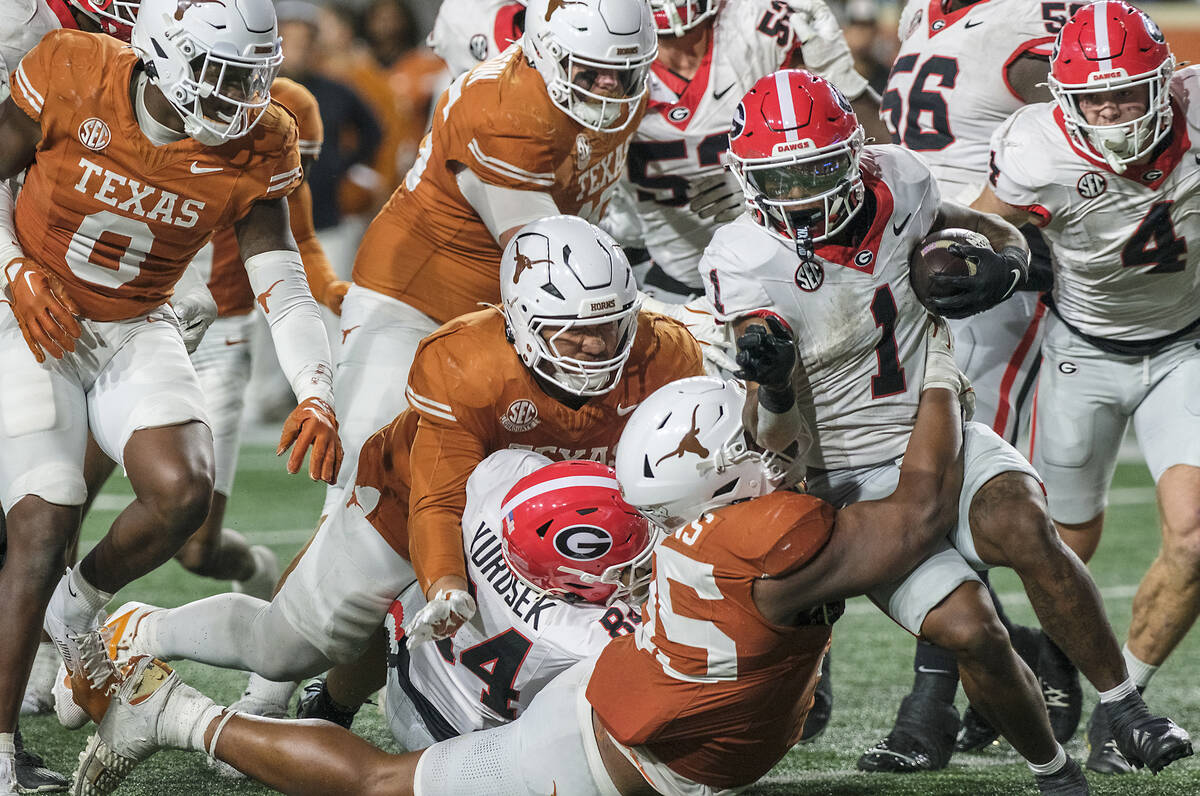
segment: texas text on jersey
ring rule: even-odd
[[[498,274],[501,248],[459,188],[456,167],[466,166],[483,182],[505,188],[550,194],[559,212],[596,220],[602,215],[611,189],[623,169],[629,140],[645,105],[639,106],[625,129],[609,131],[588,129],[565,114],[550,100],[544,80],[518,44],[459,77],[437,103],[432,130],[423,140],[417,160],[401,186],[369,227],[354,267],[354,283],[402,301],[440,323],[476,310],[479,304],[494,302],[499,296]]]
[[[233,225],[257,201],[287,196],[301,180],[296,126],[290,115],[279,106],[269,106],[251,133],[213,148],[189,138],[157,148],[141,133],[129,95],[130,75],[139,57],[112,38],[61,29],[50,33],[25,57],[13,78],[13,101],[41,125],[42,139],[16,206],[15,222],[21,246],[32,259],[59,278],[85,317],[102,322],[134,317],[168,301],[174,283],[213,230]]]
[[[636,758],[640,746],[680,775],[708,786],[729,788],[748,785],[766,774],[799,739],[819,675],[820,660],[830,640],[831,628],[827,624],[786,628],[766,623],[751,597],[755,581],[793,571],[821,550],[833,531],[834,508],[818,499],[791,492],[777,492],[754,500],[720,508],[667,537],[656,549],[651,593],[645,605],[644,623],[633,636],[615,639],[600,654],[587,687],[588,701],[608,732]]]
[[[660,316],[641,313],[631,353],[616,388],[573,409],[545,394],[506,338],[504,318],[493,309],[458,318],[421,342],[411,371],[408,392],[410,408],[367,440],[359,457],[357,485],[378,488],[381,498],[367,518],[397,551],[411,559],[424,592],[440,575],[463,574],[462,551],[458,542],[466,482],[473,468],[488,454],[507,447],[532,450],[554,459],[591,459],[612,464],[615,445],[628,413],[655,389],[673,380],[704,373],[698,345],[681,325]]]

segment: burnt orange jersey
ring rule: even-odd
[[[420,342],[410,373],[407,395],[411,407],[365,442],[360,454],[356,484],[380,490],[379,505],[367,517],[398,552],[410,558],[424,589],[444,574],[465,575],[460,533],[467,478],[476,465],[491,453],[505,448],[532,449],[553,459],[592,459],[613,465],[615,444],[631,410],[660,386],[681,378],[704,374],[699,347],[684,327],[669,319],[642,312],[632,350],[618,386],[606,395],[593,397],[576,411],[543,393],[506,338],[503,316],[493,308],[456,319]]]
[[[830,626],[781,627],[766,622],[751,599],[755,580],[785,574],[809,560],[825,545],[833,530],[834,508],[817,498],[790,492],[779,492],[716,510],[670,536],[656,548],[652,588],[636,635],[613,640],[598,657],[586,694],[601,721],[616,740],[628,746],[643,746],[676,772],[698,783],[724,788],[748,785],[766,774],[799,739],[819,675],[820,661],[830,639]]]
[[[214,232],[212,269],[208,287],[217,305],[219,317],[246,314],[254,309],[254,295],[242,262],[235,231],[230,227]],[[292,230],[304,264],[306,275],[314,295],[320,298],[326,285],[336,277],[316,237],[312,219],[312,205],[311,192],[306,185],[301,185],[289,196],[289,214]],[[306,88],[290,79],[279,77],[271,85],[272,100],[277,102],[296,119],[299,151],[302,157],[318,157],[323,141],[323,128],[316,99]]]
[[[16,204],[15,220],[19,241],[28,256],[60,279],[85,316],[102,322],[138,316],[167,301],[180,274],[215,230],[230,226],[260,200],[286,197],[301,180],[296,124],[286,111],[272,104],[249,135],[209,148],[189,138],[156,148],[139,128],[129,90],[137,55],[111,37],[58,29],[46,35],[24,59],[12,78],[12,99],[40,125],[42,137]]]
[[[510,189],[540,192],[552,195],[559,212],[597,221],[624,166],[628,145],[645,105],[639,107],[633,120],[620,132],[596,132],[580,125],[552,104],[542,77],[527,61],[518,44],[463,75],[440,97],[434,112],[431,132],[423,139],[417,160],[398,189],[369,227],[356,259],[353,275],[355,283],[404,301],[441,323],[499,300],[500,247],[458,187],[455,174],[468,167],[483,182]]]

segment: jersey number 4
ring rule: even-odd
[[[1156,266],[1144,273],[1148,275],[1182,272],[1186,266],[1187,243],[1185,239],[1177,236],[1170,214],[1173,202],[1165,201],[1154,204],[1122,250],[1122,266],[1129,267]]]
[[[480,679],[485,686],[480,695],[480,702],[502,717],[515,720],[516,712],[510,703],[519,698],[520,692],[513,689],[516,677],[532,645],[531,641],[511,627],[504,632],[462,651],[457,659],[466,669]],[[436,642],[437,648],[444,660],[451,664],[455,663],[452,639],[444,639]]]
[[[944,149],[956,140],[950,128],[947,102],[941,90],[955,88],[959,67],[957,59],[941,56],[931,56],[917,71],[907,96],[907,114],[905,110],[905,101],[898,89],[890,88],[883,95],[880,105],[880,113],[891,133],[892,143],[902,144],[912,151],[935,151]],[[889,77],[889,86],[898,74],[914,72],[918,57],[915,53],[897,58]],[[931,76],[938,79],[939,90],[927,90],[926,86]]]

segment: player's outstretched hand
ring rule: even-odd
[[[338,425],[333,408],[319,398],[307,398],[290,413],[284,424],[279,445],[276,454],[281,455],[295,443],[287,463],[287,471],[293,475],[300,470],[307,450],[311,447],[310,468],[310,478],[334,484],[343,458],[343,453],[338,434]]]
[[[991,308],[1011,296],[1024,279],[1028,268],[1028,253],[1017,247],[1006,247],[998,253],[988,248],[953,244],[947,250],[951,255],[964,259],[971,267],[971,274],[963,276],[935,273],[930,275],[930,307],[944,317],[958,319],[968,317]]]
[[[736,341],[737,350],[736,361],[740,369],[733,374],[739,379],[756,382],[764,386],[777,388],[789,385],[796,357],[792,334],[778,318],[768,315],[766,321],[769,329],[759,324],[750,325]]]
[[[689,209],[702,219],[712,218],[716,224],[726,223],[739,217],[745,208],[745,198],[741,188],[727,172],[723,171],[717,174],[696,180],[689,185],[688,196],[690,200]]]
[[[327,285],[322,296],[322,304],[339,317],[342,312],[342,305],[345,297],[350,287],[351,283],[343,280],[332,280]]]
[[[405,627],[406,645],[409,650],[429,641],[450,638],[462,625],[473,617],[476,611],[476,603],[466,590],[458,589],[438,589],[434,597],[421,608]]]
[[[15,258],[4,267],[12,299],[10,304],[26,343],[39,363],[45,362],[46,353],[58,360],[75,349],[75,340],[81,336],[82,329],[76,318],[81,312],[58,279],[52,274],[41,271],[33,261],[23,258]]]

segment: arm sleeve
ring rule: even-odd
[[[485,434],[475,421],[476,414],[458,400],[458,391],[444,379],[447,372],[461,372],[437,345],[424,345],[419,348],[412,368],[407,393],[409,404],[419,417],[410,453],[411,475],[408,532],[410,558],[423,591],[441,577],[448,575],[466,576],[461,527],[466,504],[466,488],[469,475],[488,453]]]
[[[281,368],[288,380],[299,403],[311,397],[319,399],[332,407],[333,401],[331,358],[327,335],[316,303],[305,279],[299,254],[293,251],[279,250],[261,253],[246,260],[245,267],[260,310],[268,323]]]
[[[319,301],[323,301],[325,292],[331,282],[336,281],[337,277],[317,237],[312,217],[312,202],[311,189],[307,183],[302,183],[289,198],[289,210],[290,224],[301,258],[306,278],[313,296]]]
[[[508,230],[545,217],[558,214],[558,209],[552,196],[542,191],[515,190],[484,183],[473,171],[465,170],[456,175],[456,181],[462,194],[482,220],[494,239],[499,240],[500,236]]]

